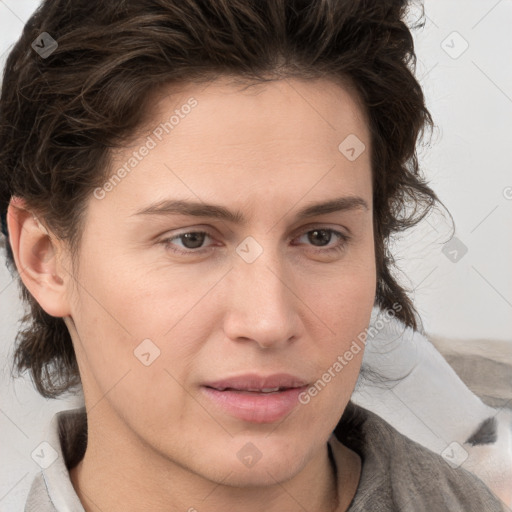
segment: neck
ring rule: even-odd
[[[286,510],[290,512],[309,510],[315,510],[343,512],[348,506],[356,490],[360,471],[360,459],[356,454],[341,444],[336,445],[336,466],[331,465],[326,442],[301,470],[290,479],[281,482],[269,475],[269,485],[254,487],[229,485],[229,475],[221,475],[214,481],[175,463],[157,452],[134,435],[126,436],[126,429],[119,424],[113,425],[103,421],[88,421],[88,444],[84,458],[70,473],[71,480],[86,512],[127,512],[148,509],[157,512],[172,510],[220,512],[239,509],[242,502],[244,512],[261,511],[263,506],[267,512]],[[338,486],[339,478],[343,478],[342,485]],[[108,434],[116,431],[116,435]]]

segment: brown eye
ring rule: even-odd
[[[316,252],[322,252],[326,253],[332,251],[339,251],[345,248],[346,244],[350,239],[350,237],[336,230],[328,228],[315,228],[317,229],[310,230],[304,233],[300,238],[307,237],[307,243],[320,249]],[[338,242],[325,249],[321,248],[327,247],[333,238],[333,235],[338,238]]]
[[[184,254],[201,253],[209,247],[203,247],[203,244],[206,238],[211,236],[207,232],[201,231],[195,231],[191,232],[186,232],[164,239],[161,243],[168,249],[177,253]],[[176,241],[180,241],[182,245],[176,245]]]
[[[332,232],[323,228],[322,230],[314,230],[308,232],[308,240],[312,242],[314,246],[315,244],[316,246],[318,241],[320,246],[328,245],[332,237]]]
[[[178,236],[179,239],[181,239],[186,249],[195,249],[200,248],[203,243],[205,239],[206,233],[200,232],[192,232],[190,233],[186,233]]]

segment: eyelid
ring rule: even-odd
[[[163,244],[167,247],[175,240],[186,234],[203,234],[212,239],[214,238],[211,233],[206,230],[202,229],[196,229],[192,228],[187,230],[162,239],[159,243]],[[215,245],[211,245],[206,247],[201,247],[197,249],[176,249],[178,250],[170,249],[175,252],[183,254],[200,254],[208,250],[212,249]]]
[[[342,232],[341,230],[328,227],[322,227],[321,226],[307,229],[294,238],[298,238],[307,235],[309,232],[318,230],[319,231],[327,231],[331,233],[336,237],[337,237],[341,240],[333,245],[324,246],[320,246],[308,245],[308,250],[313,253],[320,255],[329,255],[334,252],[341,253],[352,240],[352,236]]]
[[[351,231],[348,227],[337,225],[339,224],[331,224],[324,222],[317,222],[303,225],[295,230],[294,231],[291,239],[297,238],[296,237],[311,231],[318,230],[325,230],[337,232],[348,237],[352,236]]]
[[[319,223],[303,226],[295,231],[290,240],[294,240],[299,237],[306,235],[311,231],[320,230],[324,230],[330,232],[341,239],[341,243],[326,247],[321,246],[317,247],[312,245],[308,246],[316,253],[327,253],[330,251],[341,250],[352,239],[352,235],[342,232],[337,225],[336,228],[323,224]],[[166,237],[158,243],[168,247],[175,240],[186,234],[203,234],[212,239],[216,239],[208,229],[197,227],[183,228],[183,230],[171,236]],[[213,249],[215,245],[203,247],[195,249],[169,249],[173,252],[184,255],[197,255],[202,254]],[[350,232],[347,227],[345,230]]]

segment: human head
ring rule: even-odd
[[[310,3],[272,0],[257,2],[212,2],[209,8],[193,0],[175,2],[151,0],[104,3],[99,10],[94,2],[61,0],[43,2],[28,22],[21,37],[7,59],[0,103],[0,210],[5,213],[11,196],[20,196],[56,236],[69,244],[74,263],[78,264],[85,207],[95,188],[103,186],[113,172],[112,161],[115,149],[125,145],[144,121],[151,93],[168,84],[208,84],[218,76],[231,75],[249,84],[278,79],[334,77],[354,89],[364,108],[371,140],[369,145],[372,176],[375,254],[377,274],[376,304],[388,310],[397,301],[403,306],[397,314],[408,326],[416,327],[415,311],[411,301],[393,274],[393,258],[387,245],[392,235],[417,223],[438,199],[420,175],[415,147],[423,128],[432,123],[420,86],[412,73],[415,60],[412,37],[403,20],[408,2],[403,1],[355,2],[326,0]],[[72,341],[63,319],[46,314],[19,279],[22,295],[29,308],[25,329],[18,333],[17,368],[30,370],[37,389],[45,396],[56,396],[80,382]],[[40,33],[47,32],[58,42],[58,47],[48,58],[41,58],[30,46]],[[8,247],[8,261],[14,269],[12,254]]]

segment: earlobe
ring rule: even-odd
[[[70,314],[67,298],[67,284],[69,280],[63,274],[62,264],[56,239],[31,211],[27,209],[25,201],[18,197],[12,197],[7,212],[7,223],[10,243],[18,272],[22,281],[31,294],[44,310],[51,316],[62,317]]]

